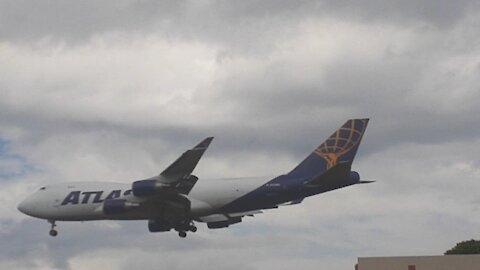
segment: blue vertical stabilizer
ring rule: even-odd
[[[290,172],[286,175],[290,178],[306,179],[318,176],[324,173],[338,164],[350,164],[352,163],[363,135],[366,129],[369,119],[350,119],[335,132],[324,142],[317,148],[304,160]]]

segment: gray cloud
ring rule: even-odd
[[[472,7],[478,7],[474,1],[463,1],[455,3],[448,1],[435,1],[425,0],[413,2],[397,1],[378,1],[374,0],[356,1],[350,1],[325,1],[325,5],[333,10],[344,12],[350,15],[357,16],[367,20],[379,20],[382,22],[389,22],[398,24],[408,24],[412,21],[417,22],[424,22],[433,24],[439,27],[449,27],[455,24],[467,14],[468,14]]]
[[[142,34],[154,32],[165,36],[190,40],[199,39],[228,44],[229,49],[238,48],[252,52],[251,44],[256,43],[255,47],[270,48],[275,45],[274,39],[295,29],[295,25],[303,20],[321,17],[331,17],[349,21],[410,25],[421,23],[431,24],[437,27],[452,27],[478,7],[474,1],[468,0],[459,2],[426,0],[413,2],[397,1],[295,1],[246,1],[236,2],[214,1],[198,1],[194,3],[186,1],[109,1],[105,2],[85,1],[74,3],[67,3],[60,1],[37,1],[33,3],[26,1],[5,1],[0,2],[1,24],[0,33],[4,40],[27,42],[44,38],[62,39],[73,43],[86,40],[96,35],[111,32],[124,31]]]

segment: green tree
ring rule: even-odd
[[[446,251],[444,255],[461,254],[480,254],[480,241],[472,239],[470,240],[469,240],[457,243],[456,246],[451,249]]]

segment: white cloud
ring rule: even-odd
[[[2,66],[3,78],[0,82],[3,89],[1,93],[3,107],[8,108],[10,113],[22,114],[31,114],[47,118],[106,121],[115,124],[125,124],[145,126],[153,120],[161,121],[167,124],[175,124],[176,114],[184,115],[195,107],[194,94],[209,81],[215,70],[215,49],[196,42],[169,41],[155,37],[138,37],[112,33],[111,35],[95,37],[90,42],[71,48],[57,42],[47,42],[41,45],[20,47],[6,43],[2,45],[2,59],[12,64]]]

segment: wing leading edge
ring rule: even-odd
[[[161,171],[160,176],[165,179],[164,182],[174,182],[178,180],[183,178],[187,178],[193,171],[201,158],[213,139],[213,137],[207,137],[201,142],[193,148],[186,151],[175,161],[162,172]]]

